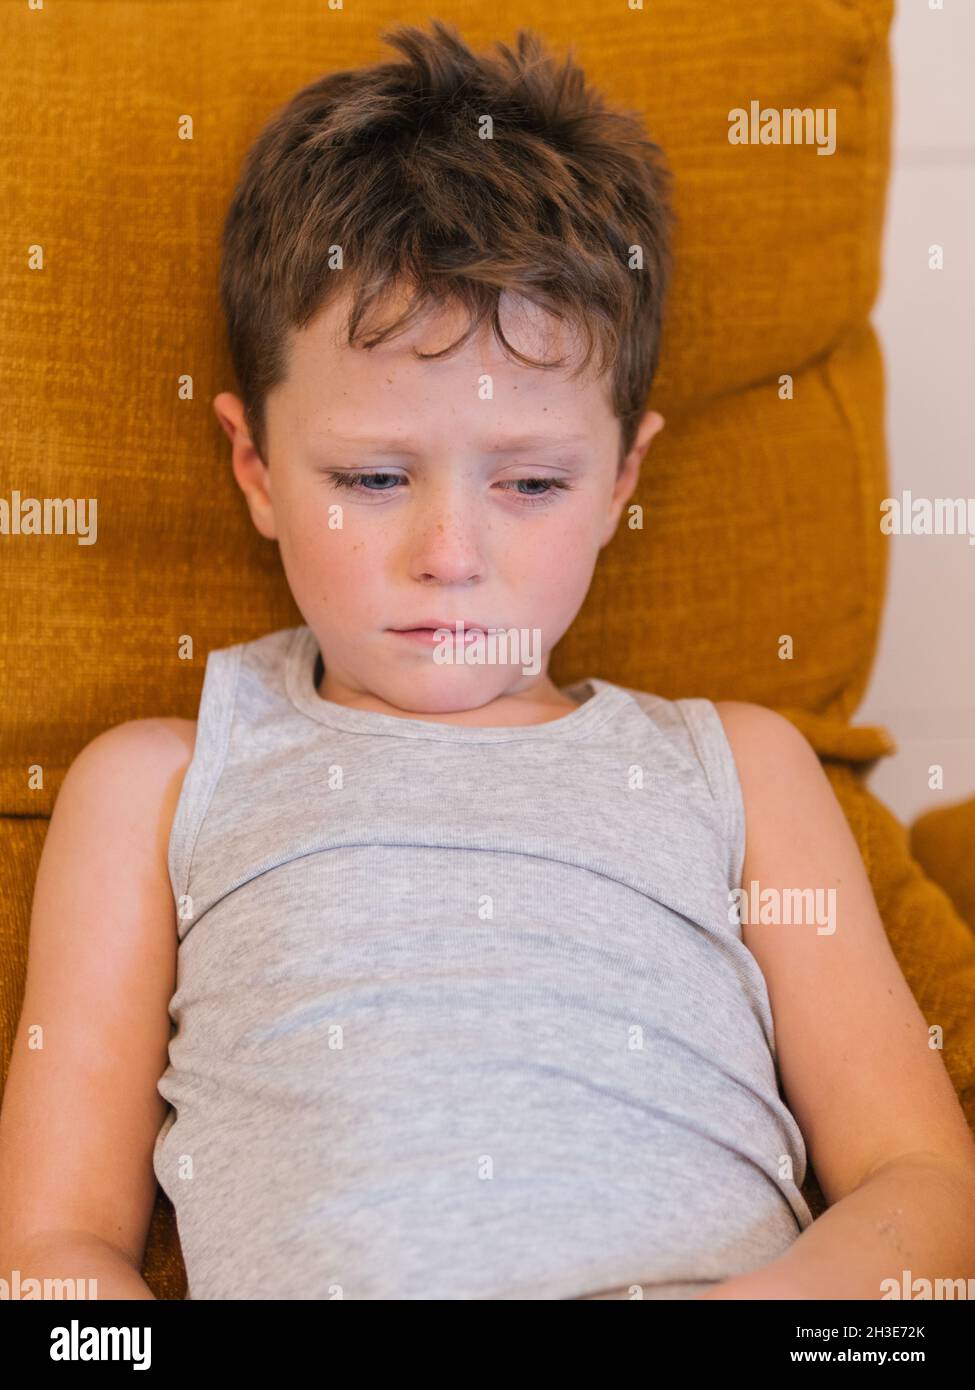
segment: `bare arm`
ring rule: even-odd
[[[869,1299],[942,1296],[967,1298],[967,1283],[975,1270],[975,1179],[968,1168],[958,1168],[933,1154],[898,1158],[872,1172],[857,1188],[823,1213],[780,1258],[749,1274],[735,1276],[699,1297],[706,1299]],[[947,1293],[935,1295],[939,1279]],[[917,1280],[927,1281],[931,1288],[926,1293]]]
[[[769,987],[784,1095],[799,1125],[829,1207],[782,1256],[763,1269],[714,1287],[709,1298],[881,1298],[909,1269],[911,1278],[950,1280],[975,1277],[975,1143],[939,1051],[931,1046],[928,1026],[892,952],[855,839],[813,749],[790,723],[766,708],[734,702],[717,705],[738,766],[748,823],[742,887],[754,882],[774,900],[793,890],[814,890],[835,904],[831,922],[743,921],[742,940],[757,959]]]
[[[35,884],[26,988],[0,1118],[0,1277],[22,1283],[29,1278],[98,1279],[96,1298],[152,1298],[139,1272],[157,1187],[152,1165],[153,1147],[167,1107],[156,1086],[166,1066],[170,1026],[167,1007],[175,985],[176,916],[165,858],[172,816],[191,754],[195,727],[189,720],[135,720],[102,733],[80,753],[65,777],[51,820]]]
[[[155,1297],[126,1252],[91,1234],[81,1231],[51,1230],[31,1239],[4,1258],[2,1277],[9,1279],[16,1270],[22,1296],[53,1298],[57,1297],[108,1300],[151,1300]]]

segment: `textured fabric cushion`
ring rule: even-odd
[[[653,406],[667,416],[634,501],[643,508],[643,529],[622,528],[602,556],[587,604],[552,660],[559,682],[591,674],[666,695],[750,699],[784,710],[817,748],[858,838],[893,947],[929,1021],[945,1026],[946,1062],[973,1122],[975,941],[945,893],[926,878],[909,852],[906,833],[862,785],[862,771],[894,746],[887,732],[850,723],[869,676],[883,598],[885,555],[878,520],[885,484],[882,363],[868,316],[878,284],[891,115],[887,37],[893,0],[751,0],[747,6],[716,6],[705,0],[656,0],[644,9],[502,4],[490,11],[448,0],[436,11],[477,48],[535,26],[558,54],[568,47],[611,100],[641,113],[676,173],[677,265]],[[335,12],[312,0],[195,6],[190,48],[180,6],[74,4],[6,16],[5,157],[0,173],[10,243],[23,253],[0,262],[7,496],[98,498],[98,543],[79,547],[71,536],[5,537],[0,603],[6,641],[0,776],[0,837],[8,870],[0,907],[0,1022],[5,1067],[22,995],[29,907],[46,821],[68,763],[94,734],[129,717],[196,713],[207,651],[301,621],[271,546],[252,529],[209,400],[232,384],[215,292],[220,224],[245,149],[274,109],[321,72],[394,57],[379,32],[398,22],[428,23],[427,7],[379,2]],[[765,107],[836,108],[837,152],[820,157],[813,146],[729,145],[728,113],[755,98]],[[186,1286],[170,1207],[159,1195],[143,1271],[160,1297],[181,1297]],[[815,1213],[823,1204],[812,1173],[803,1191]],[[27,270],[28,247],[43,246],[43,270]],[[191,114],[193,141],[177,139],[177,121]],[[793,400],[778,398],[781,375],[793,377]],[[178,394],[181,376],[192,377],[192,399]],[[779,658],[784,634],[793,639],[792,659]],[[28,769],[41,765],[44,784],[31,787]],[[178,655],[184,637],[193,638],[192,660]]]
[[[935,809],[918,817],[911,826],[910,837],[911,851],[928,876],[943,887],[966,922],[975,932],[975,796],[966,801]],[[970,1012],[975,1016],[975,998]]]
[[[98,498],[98,538],[91,546],[64,535],[0,537],[6,559],[0,602],[10,661],[0,748],[0,811],[48,814],[67,764],[94,734],[131,716],[195,712],[206,651],[299,621],[272,544],[257,536],[229,468],[229,448],[209,401],[232,382],[215,293],[220,226],[244,151],[273,110],[322,71],[396,57],[378,34],[396,22],[427,23],[427,8],[387,2],[332,13],[314,0],[196,6],[192,58],[178,7],[89,3],[9,13],[3,113],[7,154],[1,174],[13,256],[0,265],[7,480],[22,496]],[[646,509],[643,530],[621,529],[603,556],[589,600],[552,662],[558,680],[592,673],[666,694],[734,695],[846,722],[864,689],[878,629],[884,565],[878,506],[884,491],[881,365],[867,315],[876,291],[889,138],[888,0],[808,0],[800,6],[753,0],[745,7],[657,0],[648,9],[447,5],[437,11],[478,49],[535,24],[557,55],[568,47],[613,102],[642,113],[676,173],[677,266],[654,403],[669,423],[651,449],[637,501]],[[728,113],[756,98],[765,106],[836,108],[837,151],[822,157],[809,145],[730,145]],[[794,400],[778,399],[780,374],[794,376]],[[43,269],[27,270],[28,247],[43,247]],[[794,659],[779,660],[781,633],[794,637]],[[27,765],[43,765],[44,787],[28,786]],[[176,138],[179,118],[193,116],[193,140]],[[180,659],[179,640],[193,638],[193,660]],[[182,376],[192,377],[193,399],[180,398]]]
[[[827,772],[858,841],[892,949],[930,1027],[939,1027],[943,1033],[943,1058],[969,1122],[975,1131],[975,947],[972,860],[973,834],[975,830],[975,799],[953,817],[946,811],[935,814],[946,817],[939,827],[949,851],[937,859],[944,880],[934,882],[910,851],[918,836],[916,831],[910,835],[895,817],[861,785],[855,771],[847,764],[827,765]],[[954,857],[959,842],[968,847],[968,864]],[[968,919],[959,914],[958,905],[964,903]]]

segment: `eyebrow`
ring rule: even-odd
[[[489,454],[523,452],[562,448],[568,445],[588,442],[588,436],[579,432],[562,436],[526,435],[500,440],[487,445],[482,452]],[[408,439],[401,440],[370,436],[331,435],[320,447],[326,448],[330,445],[352,445],[367,453],[416,456],[419,451],[412,447]]]

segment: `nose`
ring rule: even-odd
[[[483,543],[483,519],[479,517],[476,503],[469,499],[465,501],[456,491],[438,488],[422,499],[418,498],[411,509],[410,528],[410,566],[414,576],[423,581],[444,584],[470,583],[482,579],[484,566]]]

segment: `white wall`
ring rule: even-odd
[[[899,0],[891,36],[895,103],[892,161],[881,292],[873,315],[886,363],[890,496],[908,489],[917,497],[975,498],[975,4],[970,0],[944,0],[944,10],[930,10],[928,0]],[[924,810],[975,795],[975,548],[965,535],[890,536],[888,597],[873,676],[855,722],[886,724],[899,745],[899,753],[877,765],[869,787],[906,823]],[[928,789],[928,765],[938,763],[944,767],[944,791]],[[944,270],[928,270],[928,248],[936,243],[944,247]]]

